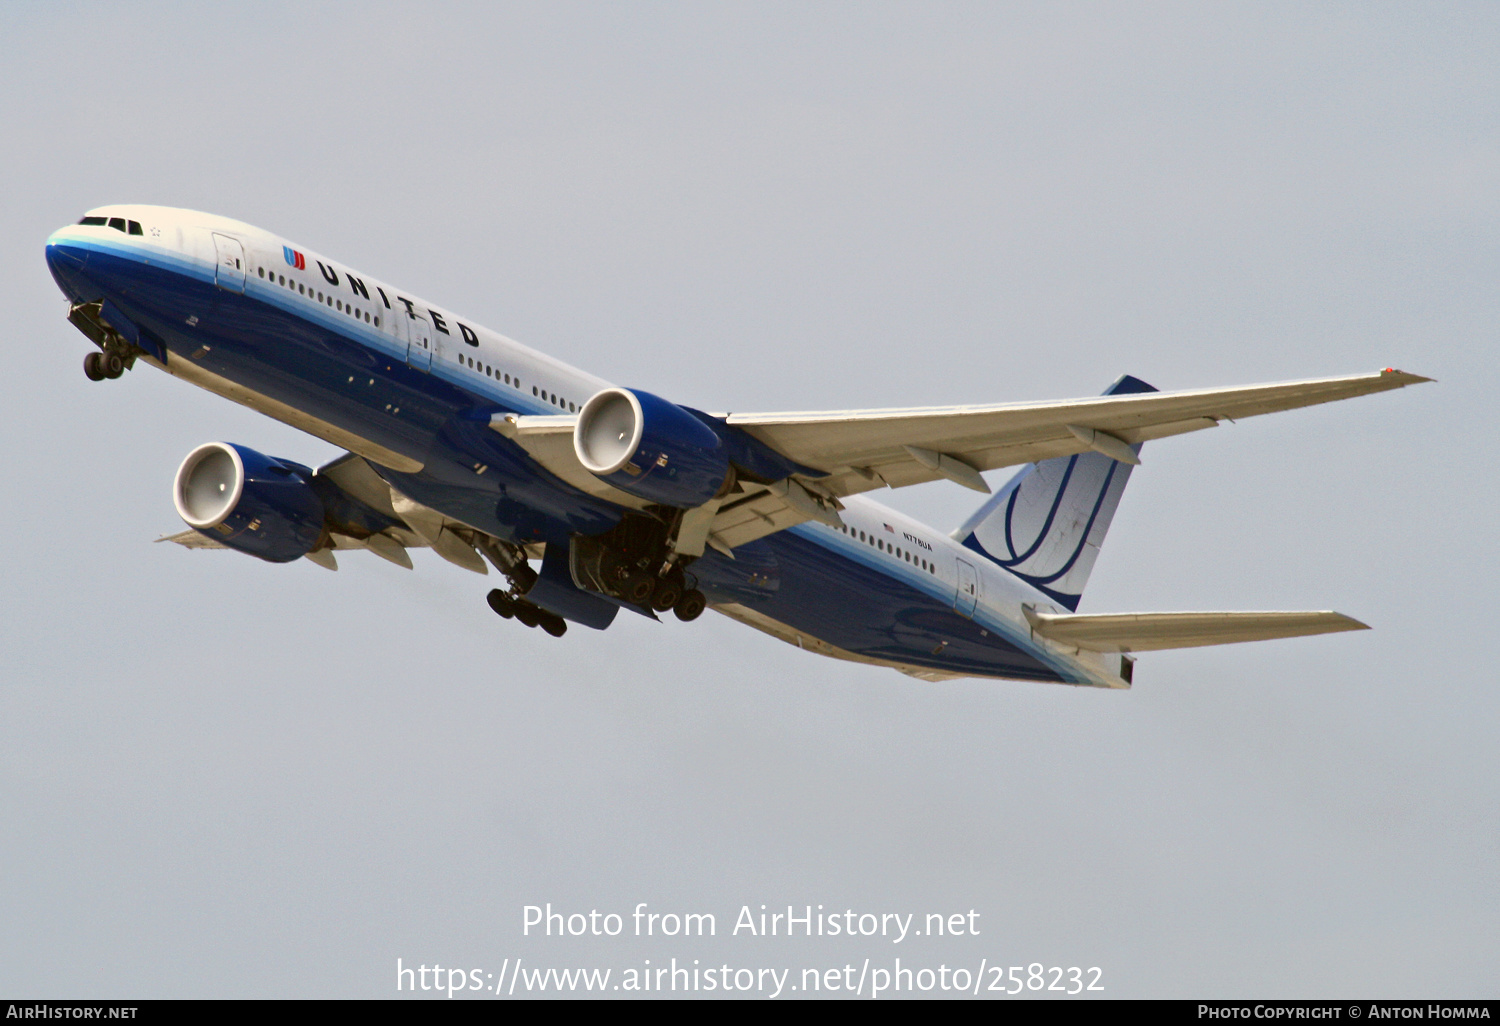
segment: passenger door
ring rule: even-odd
[[[409,366],[430,373],[432,360],[432,342],[431,327],[428,321],[419,314],[411,313],[407,315],[407,326],[408,349],[407,362]]]
[[[236,239],[216,233],[212,233],[216,256],[215,284],[229,292],[244,293],[246,272],[243,245]]]
[[[972,618],[976,608],[979,595],[978,579],[974,566],[962,559],[957,559],[958,581],[954,607],[961,615]]]

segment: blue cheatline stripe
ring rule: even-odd
[[[247,274],[245,296],[264,303],[293,317],[339,335],[394,361],[406,362],[407,346],[378,328],[353,319],[295,293],[286,294],[286,288]],[[55,239],[54,244],[94,250],[108,256],[159,269],[207,284],[216,284],[217,264],[202,262],[169,250],[157,250],[126,242],[118,243],[105,238],[84,237]],[[482,404],[490,404],[523,414],[556,414],[557,408],[538,398],[504,385],[490,387],[490,379],[477,372],[435,361],[431,376],[457,386],[473,396]],[[381,314],[388,318],[395,315],[393,310]]]

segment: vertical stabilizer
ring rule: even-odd
[[[1101,453],[1092,451],[1076,455],[1045,460],[1026,466],[981,506],[953,536],[965,546],[1016,575],[1071,611],[1076,608],[1133,467]],[[1126,374],[1105,391],[1105,395],[1158,391],[1154,387]],[[1129,447],[1138,455],[1140,444]]]

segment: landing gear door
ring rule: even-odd
[[[425,372],[430,372],[432,360],[432,338],[430,324],[426,319],[415,313],[403,314],[406,320],[408,346],[407,365]]]
[[[246,272],[243,246],[238,240],[216,233],[212,233],[216,257],[215,283],[219,288],[238,293],[244,293]]]
[[[958,581],[954,609],[964,616],[970,617],[974,615],[979,595],[979,587],[977,574],[973,565],[961,559],[957,560]]]

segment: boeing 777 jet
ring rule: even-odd
[[[93,343],[83,370],[97,382],[144,364],[276,418],[347,451],[318,469],[228,442],[209,442],[189,452],[177,471],[172,497],[189,529],[168,539],[191,548],[228,548],[278,564],[303,558],[335,570],[338,557],[362,551],[410,569],[410,548],[425,547],[468,571],[504,578],[487,600],[499,616],[561,636],[570,622],[602,631],[619,613],[693,621],[708,607],[813,653],[900,670],[921,680],[991,677],[1121,688],[1131,686],[1135,652],[1352,630],[1365,625],[1333,611],[1077,613],[1084,587],[1144,443],[1262,414],[1399,388],[1429,379],[1391,369],[1344,377],[1168,393],[1125,375],[1096,397],[1051,402],[785,413],[706,413],[636,388],[615,386],[284,238],[229,218],[157,206],[101,206],[49,238],[45,258],[69,305],[68,319]],[[960,528],[947,535],[879,504],[864,493],[941,479],[987,496]],[[993,492],[983,472],[1020,468]]]

